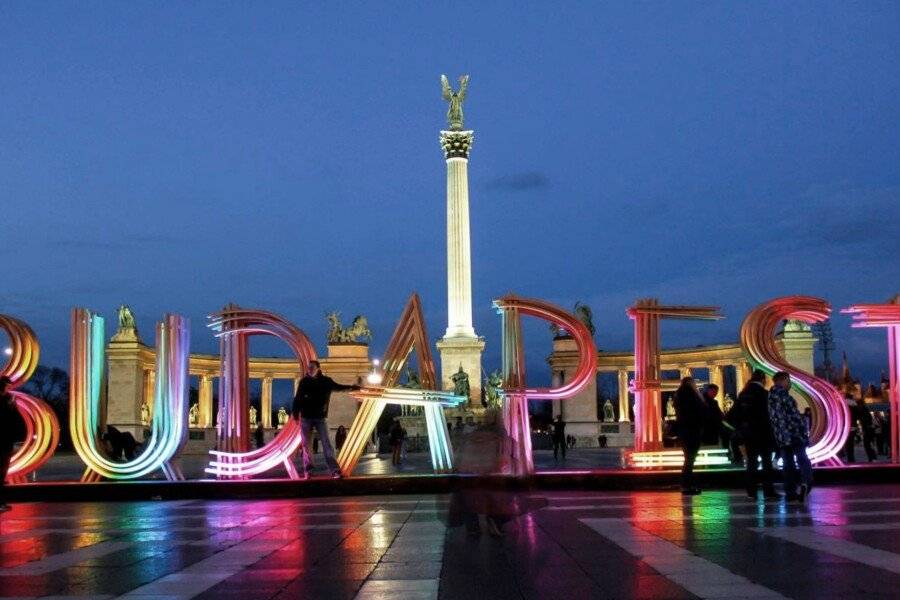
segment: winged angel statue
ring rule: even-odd
[[[441,75],[442,92],[443,99],[449,103],[449,107],[447,115],[447,119],[451,130],[458,131],[463,130],[463,114],[462,105],[465,98],[469,77],[468,75],[459,76],[459,82],[460,86],[458,92],[454,92],[446,75]]]

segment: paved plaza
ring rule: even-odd
[[[691,499],[672,492],[593,493],[560,491],[537,494],[547,505],[508,524],[505,538],[469,537],[464,528],[447,528],[449,497],[428,495],[289,500],[51,504],[20,504],[0,517],[0,597],[139,598],[182,599],[193,598],[566,598],[895,598],[900,582],[900,485],[816,488],[807,505],[753,502],[737,491],[709,491]]]

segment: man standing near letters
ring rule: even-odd
[[[331,391],[360,390],[360,385],[343,385],[326,376],[322,372],[318,361],[310,361],[307,374],[300,381],[292,404],[292,415],[295,420],[300,420],[304,444],[308,446],[312,438],[312,433],[314,429],[318,432],[326,462],[334,478],[340,478],[340,472],[329,436],[328,425],[326,420]],[[309,475],[305,457],[302,463],[305,480]],[[310,467],[312,466],[312,455],[309,459]]]
[[[764,494],[766,499],[777,499],[781,496],[774,490],[773,479],[772,456],[775,449],[775,440],[772,430],[768,406],[768,392],[765,387],[766,375],[764,371],[758,369],[753,371],[750,380],[739,394],[733,417],[737,433],[745,445],[747,458],[746,469],[746,485],[747,495],[754,500],[757,498],[759,484],[762,484]]]

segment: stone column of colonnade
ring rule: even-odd
[[[154,409],[155,391],[155,371],[151,370],[146,370],[144,373],[144,401],[150,409],[151,420]]]
[[[735,365],[736,389],[736,394],[739,394],[749,380],[752,373],[748,362],[744,361]]]
[[[617,372],[619,415],[618,422],[630,422],[630,403],[628,383],[628,371],[619,369]]]
[[[712,364],[714,365],[709,365],[709,383],[718,386],[718,391],[716,398],[721,408],[724,397],[724,374],[722,365]]]
[[[213,409],[213,376],[208,374],[202,374],[200,378],[199,392],[198,396],[199,410],[198,426],[202,428],[209,428],[214,426]]]
[[[262,378],[261,385],[260,416],[260,422],[264,428],[272,428],[272,390],[273,378],[268,375]]]

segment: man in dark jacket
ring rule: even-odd
[[[329,437],[328,425],[326,420],[330,398],[332,391],[350,390],[358,390],[361,386],[353,385],[343,385],[336,382],[322,373],[318,361],[310,361],[307,374],[299,383],[292,405],[292,415],[295,420],[300,420],[304,443],[308,445],[312,437],[312,429],[316,430],[321,440],[326,462],[334,478],[340,478],[340,472]],[[303,460],[303,477],[308,479],[307,460]],[[312,467],[312,455],[308,458]]]
[[[772,454],[775,449],[775,441],[773,436],[768,406],[768,392],[765,387],[766,375],[764,371],[758,369],[753,371],[751,378],[739,395],[735,407],[734,424],[738,435],[744,442],[747,456],[746,471],[746,489],[749,497],[756,499],[758,487],[761,479],[765,498],[774,499],[781,497],[774,489],[773,481]],[[760,478],[758,464],[762,464],[762,474]]]
[[[563,460],[566,458],[566,442],[565,427],[566,423],[562,420],[562,414],[556,416],[556,419],[551,423],[552,427],[552,440],[553,444],[554,460],[558,460],[558,453],[561,448]]]
[[[682,494],[689,495],[699,494],[700,490],[693,485],[692,475],[694,463],[701,445],[703,428],[706,417],[706,409],[705,404],[697,389],[695,381],[692,377],[684,377],[675,393],[673,402],[676,415],[676,433],[682,448],[684,458],[681,481]]]
[[[4,487],[17,435],[17,422],[19,418],[15,399],[8,389],[11,383],[11,379],[4,375],[0,380],[0,512],[11,510],[9,505],[5,503],[5,492]]]

